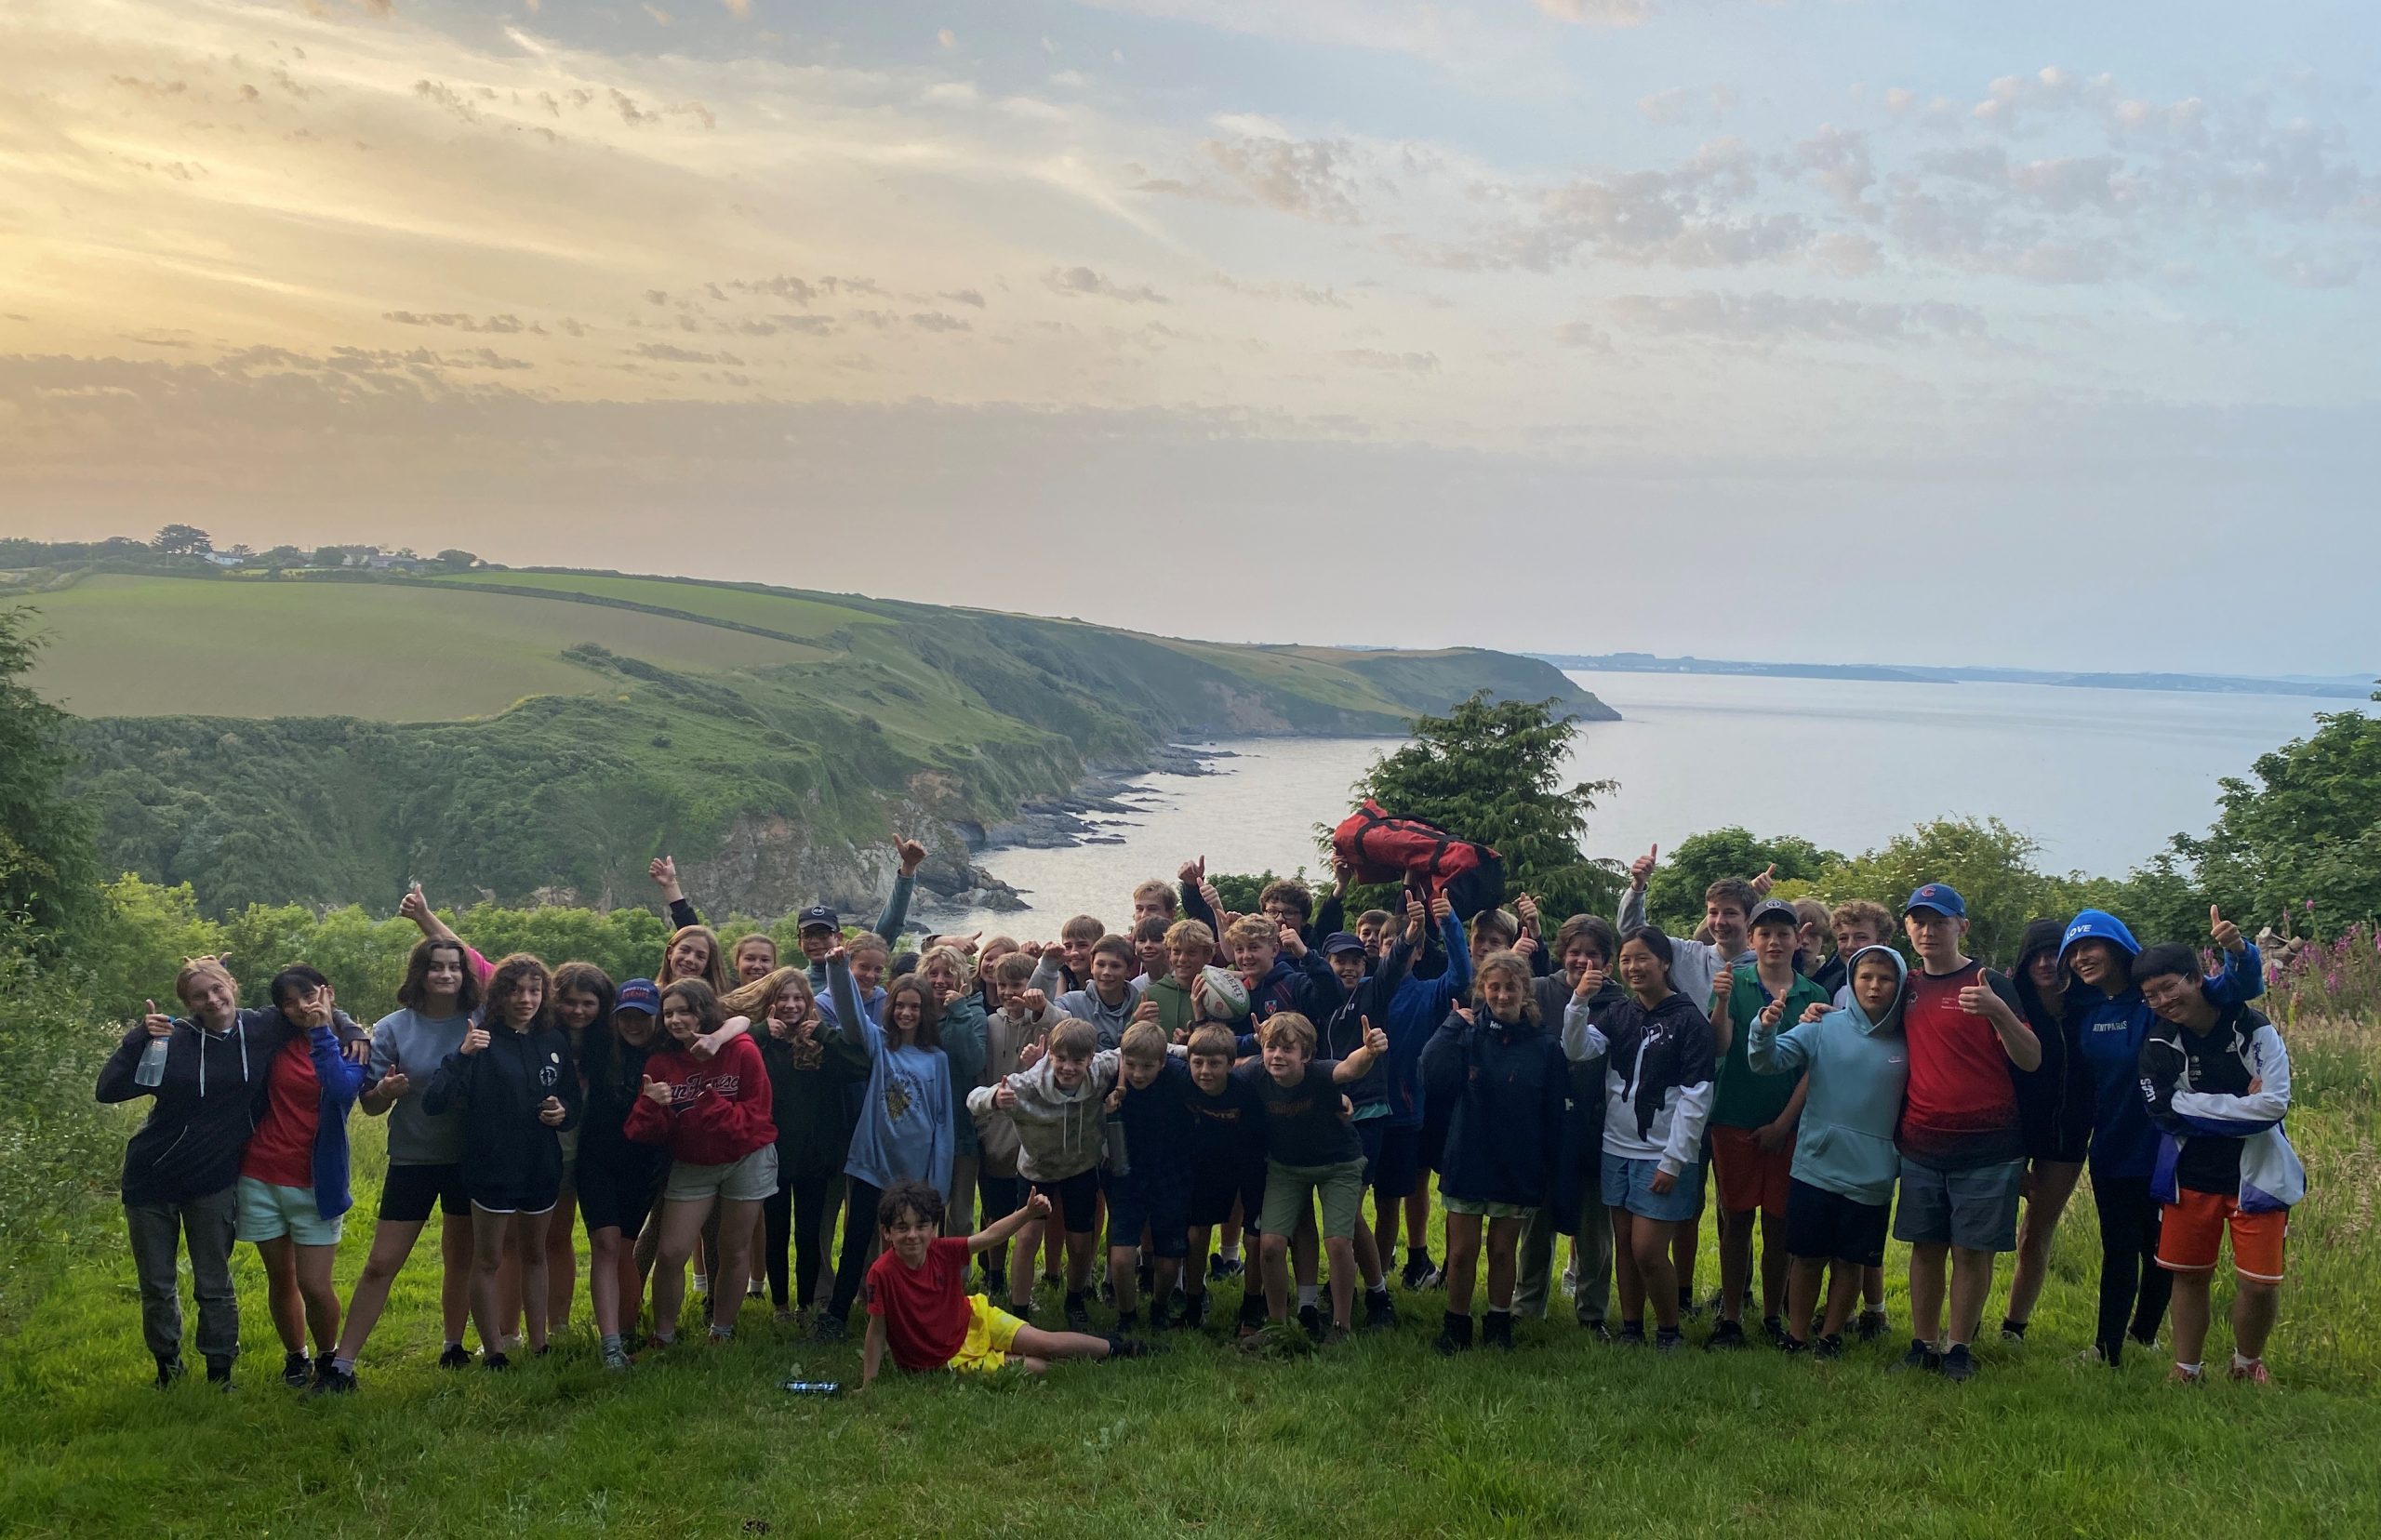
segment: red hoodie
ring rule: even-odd
[[[728,1164],[775,1142],[771,1087],[760,1051],[748,1035],[732,1038],[712,1060],[704,1064],[675,1045],[651,1054],[643,1073],[672,1087],[672,1101],[667,1110],[640,1094],[625,1121],[623,1131],[633,1141],[666,1145],[674,1160],[698,1165]]]

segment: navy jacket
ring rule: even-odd
[[[1421,1069],[1430,1097],[1448,1099],[1452,1111],[1440,1167],[1440,1191],[1448,1198],[1536,1207],[1550,1202],[1556,1191],[1556,1168],[1562,1147],[1570,1070],[1557,1036],[1536,1024],[1496,1022],[1483,1008],[1475,1023],[1451,1013],[1422,1052]]]

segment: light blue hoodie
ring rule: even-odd
[[[1755,1018],[1748,1038],[1748,1063],[1756,1073],[1790,1074],[1809,1070],[1809,1090],[1798,1128],[1790,1175],[1794,1179],[1873,1207],[1889,1203],[1901,1163],[1895,1139],[1909,1073],[1908,1054],[1901,1029],[1904,989],[1882,1018],[1872,1022],[1856,1000],[1816,1020],[1776,1032]],[[1846,976],[1856,976],[1861,959],[1872,954],[1889,958],[1906,985],[1907,964],[1894,948],[1872,945],[1852,957]]]

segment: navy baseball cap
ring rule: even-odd
[[[658,1016],[660,1009],[660,995],[657,987],[650,979],[635,978],[625,982],[619,987],[616,1000],[615,1011],[632,1010]]]
[[[1748,929],[1757,927],[1766,920],[1779,920],[1799,929],[1802,920],[1800,913],[1791,903],[1782,899],[1769,898],[1756,905],[1749,917]]]
[[[840,930],[839,919],[834,909],[822,906],[815,906],[802,910],[798,916],[797,926],[798,931],[805,931],[816,928],[825,928],[831,930]]]
[[[1326,956],[1348,952],[1364,952],[1366,949],[1363,942],[1354,935],[1345,932],[1334,932],[1324,939],[1320,949]]]
[[[1927,883],[1914,890],[1904,906],[1903,914],[1922,909],[1930,909],[1952,919],[1963,919],[1967,916],[1964,901],[1956,890],[1946,884]]]

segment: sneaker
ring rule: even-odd
[[[657,1335],[646,1338],[645,1344],[631,1354],[631,1362],[641,1363],[670,1352],[676,1347],[676,1338]]]
[[[1151,1345],[1139,1339],[1112,1334],[1105,1338],[1109,1350],[1109,1357],[1112,1359],[1133,1359],[1148,1356],[1151,1350]]]
[[[2001,1339],[2006,1343],[2022,1343],[2025,1339],[2029,1323],[2004,1318],[2000,1329]]]
[[[1674,1327],[1657,1327],[1654,1347],[1658,1351],[1674,1354],[1684,1347],[1683,1332]]]
[[[602,1348],[602,1366],[607,1371],[616,1373],[628,1371],[632,1365],[632,1357],[624,1345],[618,1344]]]
[[[459,1370],[469,1368],[472,1361],[472,1355],[470,1349],[459,1343],[450,1343],[446,1346],[437,1361],[439,1368],[448,1370]]]
[[[1418,1291],[1426,1286],[1425,1281],[1436,1271],[1426,1254],[1417,1254],[1409,1256],[1400,1275],[1403,1286],[1410,1292]]]
[[[772,1311],[772,1321],[774,1324],[782,1325],[795,1323],[798,1319],[797,1311],[790,1308],[778,1307]]]
[[[814,1328],[813,1334],[814,1340],[824,1343],[841,1342],[846,1338],[848,1330],[847,1323],[843,1317],[829,1311],[820,1315]]]
[[[1320,1346],[1324,1348],[1335,1348],[1350,1340],[1353,1334],[1349,1326],[1334,1323],[1324,1333],[1320,1341]]]
[[[1206,1325],[1209,1295],[1203,1290],[1199,1294],[1186,1295],[1182,1310],[1175,1320],[1176,1328],[1182,1330],[1201,1330]]]
[[[1490,1310],[1483,1317],[1481,1337],[1483,1345],[1510,1351],[1514,1348],[1513,1318],[1510,1311]]]
[[[179,1356],[169,1358],[159,1358],[156,1361],[155,1387],[160,1390],[168,1389],[186,1374],[184,1362]]]
[[[1947,1380],[1955,1383],[1963,1383],[1975,1377],[1977,1368],[1968,1344],[1954,1344],[1940,1359],[1940,1372]]]
[[[1748,1345],[1740,1322],[1722,1320],[1715,1324],[1712,1334],[1705,1345],[1707,1350],[1723,1350],[1739,1348]]]
[[[1821,1335],[1816,1338],[1812,1348],[1814,1359],[1829,1361],[1841,1358],[1844,1350],[1844,1344],[1842,1335]]]
[[[1364,1300],[1365,1318],[1363,1327],[1368,1332],[1393,1329],[1398,1322],[1393,1300],[1387,1288],[1383,1288],[1367,1292]]]
[[[2204,1375],[2203,1368],[2192,1368],[2177,1363],[2171,1367],[2167,1379],[2168,1384],[2179,1384],[2197,1385],[2202,1382]]]
[[[1910,1371],[1939,1372],[1942,1364],[1942,1356],[1925,1343],[1913,1339],[1909,1349],[1902,1359],[1889,1368],[1888,1373],[1899,1373]]]
[[[352,1394],[359,1389],[358,1380],[352,1371],[341,1371],[334,1364],[326,1361],[319,1371],[308,1392],[309,1397]]]
[[[1218,1281],[1241,1276],[1244,1269],[1244,1259],[1237,1257],[1228,1257],[1219,1252],[1209,1257],[1207,1276],[1210,1281]]]
[[[1696,1318],[1704,1314],[1705,1307],[1694,1299],[1688,1287],[1683,1285],[1679,1290],[1679,1308],[1681,1315],[1687,1318]],[[1714,1294],[1713,1305],[1717,1303],[1718,1296]]]
[[[311,1384],[313,1379],[313,1364],[308,1355],[302,1351],[286,1353],[285,1358],[284,1383],[291,1387],[303,1389]]]
[[[765,1292],[765,1281],[758,1278],[748,1280],[746,1294],[747,1299],[755,1299],[763,1297]]]
[[[1808,1340],[1795,1338],[1785,1334],[1781,1332],[1776,1335],[1775,1344],[1783,1352],[1789,1356],[1802,1354],[1811,1351],[1811,1344]]]
[[[1297,1314],[1298,1323],[1312,1340],[1320,1342],[1324,1334],[1324,1322],[1318,1306],[1306,1305],[1298,1307]]]
[[[1624,1321],[1615,1340],[1619,1345],[1625,1347],[1643,1347],[1648,1343],[1643,1321]]]
[[[1596,1342],[1605,1345],[1611,1345],[1617,1340],[1616,1334],[1607,1323],[1601,1321],[1587,1323],[1587,1329]]]
[[[1857,1337],[1863,1342],[1873,1342],[1884,1336],[1889,1329],[1889,1319],[1882,1309],[1862,1311],[1857,1318],[1855,1327]]]
[[[1434,1343],[1435,1349],[1443,1356],[1452,1356],[1470,1349],[1473,1344],[1473,1321],[1470,1315],[1457,1314],[1450,1311],[1443,1317],[1442,1333]]]
[[[1092,1323],[1085,1300],[1080,1293],[1070,1293],[1066,1297],[1063,1308],[1063,1315],[1068,1330],[1078,1333],[1089,1334]]]
[[[1772,1345],[1783,1347],[1793,1340],[1786,1334],[1779,1317],[1772,1316],[1762,1318],[1762,1327]]]
[[[508,1357],[505,1353],[499,1352],[483,1355],[482,1363],[486,1370],[497,1372],[508,1371],[512,1365]]]
[[[2248,1383],[2261,1387],[2271,1386],[2271,1376],[2264,1361],[2260,1358],[2246,1364],[2235,1363],[2228,1372],[2228,1378],[2234,1381]]]

